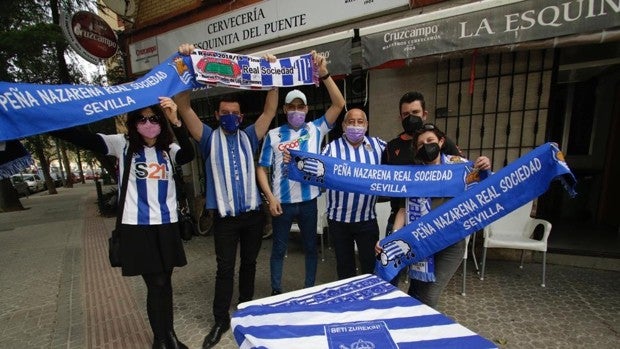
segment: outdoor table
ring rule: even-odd
[[[367,274],[239,304],[238,311],[234,313],[231,322],[235,339],[240,348],[333,349],[412,348],[497,348],[495,344],[461,325],[432,308],[423,304],[377,276]]]

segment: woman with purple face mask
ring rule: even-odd
[[[187,262],[179,230],[178,223],[176,187],[173,175],[173,166],[188,163],[194,158],[193,147],[189,140],[187,130],[183,128],[177,114],[177,106],[173,100],[167,97],[159,97],[161,103],[127,113],[127,135],[121,134],[108,135],[85,132],[76,128],[54,131],[53,135],[73,143],[80,147],[102,154],[118,157],[119,175],[117,182],[120,188],[124,172],[128,171],[124,202],[122,212],[117,212],[121,220],[117,230],[121,241],[121,267],[123,276],[134,276],[141,275],[147,287],[147,313],[154,336],[152,348],[187,348],[176,336],[173,325],[173,295],[171,278],[174,267],[184,266]],[[175,135],[179,144],[173,143]]]
[[[372,274],[375,266],[375,254],[374,247],[379,238],[379,228],[376,218],[375,205],[377,200],[377,196],[352,193],[328,189],[326,192],[327,196],[327,210],[330,238],[335,251],[337,276],[341,279],[352,277],[356,275],[356,261],[355,246],[357,246],[360,270],[361,274]],[[386,145],[384,141],[376,137],[369,137],[365,135],[368,125],[368,121],[365,113],[362,109],[353,108],[346,113],[342,125],[344,132],[342,137],[331,142],[324,148],[322,154],[344,160],[370,164],[380,164],[381,155]]]

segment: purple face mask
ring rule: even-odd
[[[302,111],[288,111],[287,114],[287,118],[288,122],[292,127],[296,129],[301,127],[304,124],[306,115],[307,114]]]
[[[366,132],[366,127],[362,126],[346,126],[345,133],[346,137],[351,143],[356,144],[363,140],[364,137]]]
[[[146,138],[153,139],[157,137],[160,133],[161,131],[161,127],[159,123],[152,123],[148,121],[144,123],[138,123],[137,126],[137,130],[139,134]]]

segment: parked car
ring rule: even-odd
[[[13,181],[22,182],[26,183],[30,192],[33,193],[41,191],[45,189],[45,182],[39,175],[35,174],[16,174],[11,177]]]
[[[30,193],[28,185],[26,182],[24,182],[21,176],[12,176],[11,179],[12,184],[15,189],[20,197],[29,195]]]

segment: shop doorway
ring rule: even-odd
[[[560,146],[566,157],[567,162],[577,179],[577,198],[570,199],[558,183],[553,183],[549,191],[539,199],[537,215],[552,222],[553,228],[549,241],[550,252],[620,258],[620,209],[615,201],[620,195],[620,141],[618,137],[620,130],[620,62],[617,58],[620,46],[616,44],[575,47],[556,51],[555,77],[551,87],[550,104],[548,123],[548,139],[561,140]]]

